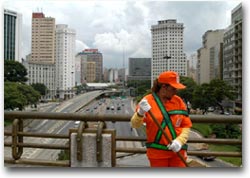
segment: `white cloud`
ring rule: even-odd
[[[241,1],[171,1],[121,1],[93,1],[65,0],[61,1],[57,0],[8,0],[3,4],[4,8],[8,8],[23,14],[23,44],[24,48],[23,55],[27,55],[30,51],[31,41],[31,16],[38,8],[43,10],[45,16],[50,16],[56,18],[56,24],[68,24],[69,28],[76,29],[76,42],[77,50],[82,50],[82,48],[98,48],[104,57],[104,65],[111,67],[117,63],[122,64],[121,59],[122,54],[126,53],[126,60],[130,57],[151,57],[151,26],[157,24],[157,21],[167,19],[177,19],[177,22],[184,23],[184,52],[193,53],[202,46],[202,35],[208,30],[213,30],[227,27],[230,22],[231,10]]]
[[[79,40],[76,40],[76,53],[81,51],[85,49],[86,49],[90,48],[83,42]]]

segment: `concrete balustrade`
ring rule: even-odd
[[[82,160],[80,161],[77,160],[77,133],[72,133],[70,139],[71,137],[71,146],[70,144],[71,150],[70,154],[71,156],[71,167],[112,167],[112,146],[111,148],[112,142],[111,134],[102,134],[102,144],[101,142],[102,148],[102,161],[100,162],[97,161],[97,154],[96,156],[97,151],[96,134],[94,133],[83,133],[82,136]]]

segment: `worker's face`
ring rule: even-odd
[[[164,96],[169,99],[170,99],[177,93],[177,89],[173,87],[170,85],[162,85],[162,91],[161,91]]]

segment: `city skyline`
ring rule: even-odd
[[[97,48],[103,55],[103,66],[109,68],[115,68],[128,67],[128,57],[151,57],[151,26],[156,25],[159,20],[175,19],[179,22],[184,24],[184,51],[188,57],[202,47],[202,35],[208,30],[213,30],[227,28],[230,23],[232,9],[236,7],[241,1],[214,1],[210,2],[204,1],[114,1],[60,1],[51,0],[35,1],[25,0],[25,3],[13,0],[3,2],[3,7],[17,12],[22,14],[23,18],[23,29],[22,58],[31,52],[31,18],[32,12],[43,12],[46,17],[51,17],[55,18],[57,24],[66,24],[71,28],[76,29],[76,53],[88,48]]]

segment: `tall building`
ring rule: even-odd
[[[75,59],[77,63],[75,64],[78,65],[76,69],[76,75],[79,75],[75,77],[77,78],[75,79],[79,79],[77,81],[81,83],[79,84],[83,84],[87,83],[87,56],[83,54],[85,53],[82,52],[80,52],[76,54]]]
[[[243,16],[242,11],[242,4],[240,4],[232,10],[231,15],[231,25],[227,28],[223,39],[224,43],[223,50],[224,48],[223,65],[223,80],[227,82],[232,86],[235,88],[237,95],[237,100],[241,102],[242,102],[242,20]]]
[[[129,58],[129,71],[128,80],[151,80],[151,58]]]
[[[189,57],[188,64],[188,74],[187,76],[191,78],[193,78],[194,81],[197,82],[196,74],[197,68],[197,53],[193,53],[195,54],[191,54]]]
[[[39,12],[37,13],[33,13],[32,16],[32,45],[31,43],[32,51],[31,49],[32,53],[31,59],[28,63],[45,64],[54,64],[55,62],[55,18],[50,17],[46,17],[43,13]]]
[[[71,98],[75,95],[73,89],[75,85],[75,39],[76,33],[74,29],[72,29],[68,28],[68,26],[64,24],[59,24],[61,25],[56,25],[56,49],[56,56],[56,78],[55,83],[56,81],[56,86],[57,96],[61,99],[66,99]]]
[[[127,82],[126,77],[126,69],[125,68],[122,68],[118,69],[118,81],[122,83],[125,83],[126,80]]]
[[[103,70],[103,78],[104,82],[108,82],[109,80],[109,69],[105,68]]]
[[[197,83],[199,84],[208,83],[213,79],[222,79],[221,72],[220,72],[222,68],[221,67],[222,56],[223,50],[222,50],[224,30],[208,30],[202,37],[203,47],[199,49],[198,50],[197,72]]]
[[[151,67],[152,71],[151,78],[151,84],[153,84],[153,80],[162,72],[167,70],[171,70],[179,73],[179,75],[186,76],[187,76],[187,62],[185,53],[183,51],[183,34],[184,28],[183,23],[179,23],[174,19],[170,20],[166,20],[158,21],[158,25],[152,25],[151,27],[152,41],[152,60]]]
[[[29,85],[39,83],[44,84],[47,88],[46,94],[43,99],[48,100],[50,100],[56,97],[55,82],[55,64],[47,64],[29,63],[29,61],[27,66],[28,66],[27,70],[28,74],[28,82],[27,82]]]
[[[86,77],[86,81],[89,83],[95,82],[96,76],[96,63],[94,62],[87,62],[87,70]]]
[[[21,63],[22,62],[21,59],[22,56],[21,51],[21,46],[22,26],[22,15],[16,12],[10,10],[4,9],[4,60],[12,60],[17,61]]]
[[[44,99],[51,99],[56,96],[55,71],[55,19],[51,17],[47,17],[41,12],[36,12],[32,14],[32,36],[31,53],[31,57],[28,63],[28,72],[29,84],[37,83],[41,83],[45,85],[48,89]]]
[[[117,83],[119,80],[118,69],[112,68],[111,68],[108,70],[109,74],[108,81],[111,83]]]
[[[86,83],[87,81],[86,77],[87,73],[87,63],[90,62],[95,62],[95,68],[96,66],[95,73],[95,77],[96,77],[94,81],[98,82],[102,82],[103,80],[103,58],[102,53],[99,52],[98,49],[86,49],[81,52],[79,52],[76,56],[76,58],[81,58],[81,81],[82,83]]]
[[[79,56],[78,53],[75,57],[75,80],[76,86],[81,85],[81,56]]]

